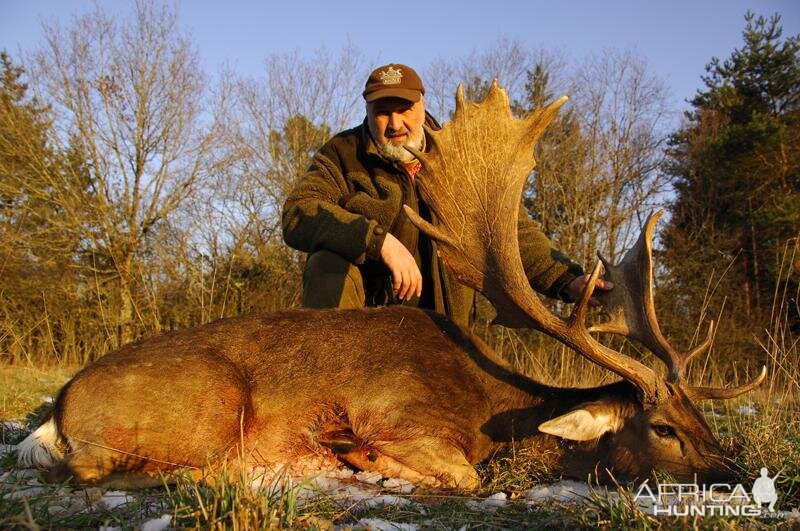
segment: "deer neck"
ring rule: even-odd
[[[538,426],[546,421],[564,414],[582,403],[604,401],[615,403],[623,410],[632,414],[639,408],[636,387],[624,380],[601,386],[589,388],[559,388],[549,386],[527,379],[511,387],[505,399],[497,405],[496,413],[485,425],[483,431],[497,442],[506,442],[517,441],[535,436],[551,438],[538,432]]]

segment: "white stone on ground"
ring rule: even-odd
[[[0,458],[17,450],[17,446],[16,445],[4,444],[0,444]]]
[[[561,481],[547,485],[541,485],[528,490],[525,496],[528,504],[542,504],[549,503],[554,501],[563,503],[578,502],[585,500],[592,491],[587,483],[570,480],[563,480]]]
[[[397,506],[408,507],[412,506],[422,510],[422,506],[412,501],[407,498],[394,495],[381,494],[379,487],[369,484],[348,484],[332,493],[328,493],[336,504],[344,507],[360,509],[374,508],[388,505],[393,506]]]
[[[134,497],[123,491],[108,491],[103,494],[97,502],[98,505],[109,509],[113,509],[122,505],[133,502],[135,501]]]
[[[67,516],[82,512],[87,510],[87,505],[84,499],[76,496],[75,493],[65,489],[59,489],[55,496],[56,500],[48,505],[47,512],[51,515]]]
[[[416,487],[413,483],[399,478],[391,478],[384,480],[382,485],[385,489],[389,490],[403,494],[408,494],[412,492]]]
[[[296,477],[288,473],[289,467],[279,467],[280,472],[274,472],[258,466],[250,471],[251,488],[273,495],[279,495],[291,488],[299,506],[316,500],[321,497],[328,497],[335,503],[343,507],[361,509],[390,505],[397,506],[413,506],[424,513],[424,507],[400,495],[408,494],[416,488],[414,484],[398,478],[384,478],[379,472],[362,472],[353,473],[350,469],[338,468],[318,471],[305,477]],[[388,490],[397,494],[385,494],[383,490]]]
[[[33,469],[11,469],[0,476],[0,482],[8,484],[9,482],[14,484],[22,482],[40,484],[39,480],[40,476],[40,471]]]
[[[416,524],[402,523],[398,523],[376,518],[363,518],[351,526],[349,525],[341,527],[340,529],[352,529],[356,531],[364,530],[377,531],[417,531],[418,527]]]
[[[467,506],[473,509],[488,512],[494,512],[501,508],[506,506],[508,502],[506,493],[501,492],[500,493],[496,493],[482,500],[470,500],[466,502]]]
[[[307,486],[314,490],[324,492],[333,492],[341,486],[341,482],[338,478],[325,475],[320,475],[312,478],[307,481]],[[305,486],[305,483],[301,485]]]
[[[361,482],[372,484],[377,484],[384,477],[378,472],[364,471],[360,471],[355,474],[356,479]]]
[[[35,486],[30,487],[22,488],[14,490],[3,495],[3,500],[17,500],[30,498],[39,495],[43,493],[45,489],[43,487]]]
[[[29,431],[26,425],[22,421],[14,420],[6,420],[2,422],[2,427],[4,431],[19,432],[23,432],[25,433]]]
[[[326,472],[326,476],[328,477],[340,479],[348,479],[354,476],[355,472],[351,469],[342,467],[344,468],[339,468],[331,470]]]
[[[162,531],[170,527],[172,522],[172,518],[170,514],[165,514],[160,517],[156,519],[151,519],[144,522],[139,526],[140,531]]]

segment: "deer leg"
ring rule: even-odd
[[[113,459],[113,455],[106,450],[85,446],[67,456],[65,460],[49,471],[45,477],[48,482],[62,482],[72,479],[80,483],[94,485],[102,488],[127,490],[131,489],[148,488],[162,486],[166,480],[170,484],[170,472],[165,470],[160,474],[156,472],[112,472],[118,465],[118,461]]]
[[[64,458],[64,465],[79,482],[96,483],[116,473],[158,477],[181,468],[202,468],[217,464],[237,450],[247,433],[251,406],[248,386],[236,366],[221,356],[201,351],[190,355],[165,356],[156,364],[124,359],[111,371],[104,371],[102,364],[87,370],[74,379],[59,398],[55,414],[59,429],[70,450]],[[103,393],[113,393],[113,399],[107,400]]]
[[[242,479],[248,464],[239,456],[223,457],[202,467],[169,465],[144,471],[136,471],[135,469],[145,469],[148,461],[144,460],[132,470],[113,471],[120,466],[120,459],[111,452],[99,446],[87,445],[68,455],[64,462],[49,472],[47,481],[60,482],[73,478],[79,482],[112,489],[133,489],[157,487],[167,484],[174,484],[180,477],[213,485],[220,481],[234,483]],[[137,458],[132,457],[131,461]]]
[[[464,489],[476,489],[480,484],[480,479],[474,468],[467,460],[463,452],[452,445],[440,439],[429,437],[420,437],[412,439],[382,444],[378,447],[367,446],[339,455],[341,459],[362,470],[378,472],[387,477],[397,477],[413,483],[433,487],[450,487]]]

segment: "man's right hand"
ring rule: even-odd
[[[422,278],[421,273],[412,254],[408,250],[393,234],[387,233],[380,251],[381,258],[391,272],[393,289],[400,300],[409,300],[415,295],[419,297],[422,291]]]

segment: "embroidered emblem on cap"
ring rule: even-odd
[[[400,69],[395,69],[390,66],[387,70],[380,72],[379,76],[381,80],[384,85],[395,85],[400,84],[402,79],[403,75]]]

